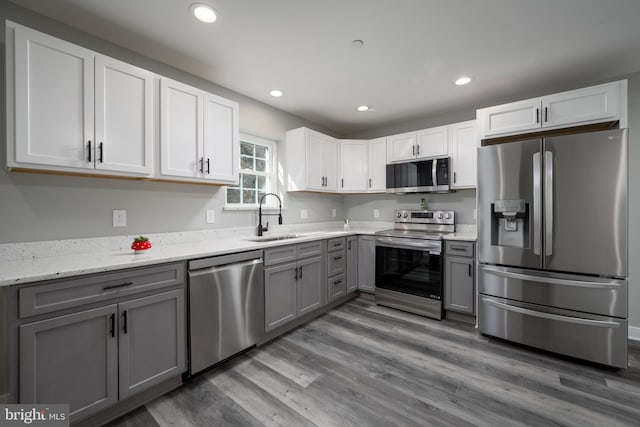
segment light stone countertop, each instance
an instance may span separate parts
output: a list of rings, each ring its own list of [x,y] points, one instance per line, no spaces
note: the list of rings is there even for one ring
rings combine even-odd
[[[274,226],[264,237],[298,233],[300,237],[269,242],[255,242],[246,239],[255,238],[253,227],[154,234],[146,234],[154,246],[149,250],[140,254],[134,254],[130,247],[132,241],[135,236],[123,236],[36,242],[0,244],[0,287],[75,276],[188,260],[251,250],[257,250],[279,246],[352,235],[373,235],[377,231],[393,228],[393,223],[358,221],[352,222],[348,232],[344,230],[340,221],[335,222],[285,226]],[[445,237],[446,240],[476,241],[475,227],[462,224],[457,226],[457,232]]]

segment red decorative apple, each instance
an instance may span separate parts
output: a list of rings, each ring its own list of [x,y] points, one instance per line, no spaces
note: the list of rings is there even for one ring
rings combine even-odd
[[[139,236],[139,237],[134,238],[134,240],[131,247],[135,252],[136,253],[141,253],[141,252],[149,249],[152,247],[151,243],[148,238],[147,238],[143,236]]]

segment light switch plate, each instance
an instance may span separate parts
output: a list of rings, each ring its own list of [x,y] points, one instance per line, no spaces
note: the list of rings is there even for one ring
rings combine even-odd
[[[308,210],[306,209],[301,209],[300,212],[300,218],[303,219],[307,219],[308,217]]]
[[[209,224],[215,223],[215,211],[213,210],[206,210],[206,223]]]
[[[114,210],[112,211],[113,217],[113,227],[125,227],[127,224],[126,210]]]
[[[374,209],[373,212],[373,217],[375,218],[379,218],[380,214],[379,209]]]

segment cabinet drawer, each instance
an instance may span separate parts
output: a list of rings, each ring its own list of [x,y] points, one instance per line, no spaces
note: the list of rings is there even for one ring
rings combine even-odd
[[[139,268],[116,273],[100,274],[86,276],[75,279],[55,281],[33,286],[27,286],[19,289],[19,317],[23,318],[70,308],[138,293],[175,286],[185,282],[185,267],[184,262],[160,266]]]
[[[327,257],[328,273],[329,277],[344,273],[345,267],[345,253],[343,249],[342,251],[329,253]]]
[[[339,238],[335,238],[331,239],[328,240],[328,249],[327,247],[328,252],[330,252],[342,250],[345,248],[345,240],[344,236]]]
[[[466,257],[474,257],[474,246],[475,246],[473,242],[452,242],[448,241],[446,244],[446,254],[449,255],[459,256]]]
[[[322,254],[322,241],[315,241],[311,242],[303,243],[297,245],[297,255],[298,259],[303,258],[314,256],[318,256]]]
[[[343,275],[339,275],[339,276],[329,279],[329,301],[332,301],[346,295],[346,282]]]
[[[296,245],[288,245],[290,246],[285,246],[268,249],[265,249],[264,254],[264,265],[268,266],[285,262],[291,262],[296,260]]]

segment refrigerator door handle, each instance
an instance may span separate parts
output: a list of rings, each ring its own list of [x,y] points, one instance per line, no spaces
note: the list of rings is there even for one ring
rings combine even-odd
[[[541,218],[542,214],[541,209],[542,203],[541,173],[541,154],[538,152],[533,155],[533,252],[536,256],[541,254]]]
[[[612,321],[604,321],[587,319],[536,311],[506,304],[487,298],[482,298],[482,301],[486,304],[493,306],[497,308],[522,314],[536,317],[551,320],[582,325],[610,328],[619,328],[620,323]]]
[[[585,288],[602,289],[618,289],[622,286],[618,283],[608,282],[592,282],[576,280],[571,280],[558,278],[539,276],[499,270],[483,267],[485,271],[491,274],[502,277],[536,282],[554,285],[572,286]]]
[[[544,179],[545,203],[544,225],[545,229],[545,256],[549,256],[553,254],[553,177],[553,152],[549,151],[545,151],[545,175]]]

